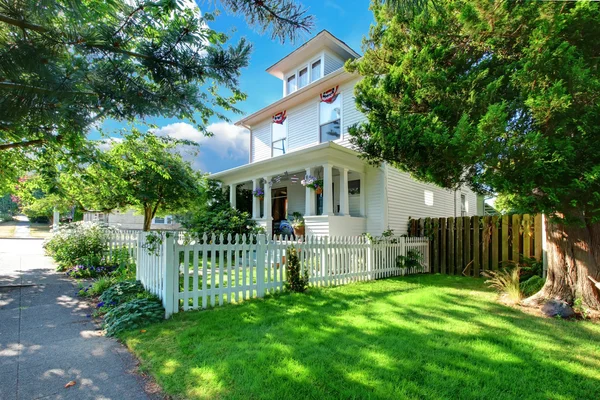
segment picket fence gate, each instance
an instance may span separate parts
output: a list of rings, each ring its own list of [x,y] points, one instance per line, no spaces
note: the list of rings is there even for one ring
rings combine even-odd
[[[311,287],[334,286],[360,281],[366,281],[421,272],[429,272],[429,242],[428,238],[406,237],[391,237],[373,240],[362,237],[309,237],[301,240],[279,237],[268,239],[265,235],[249,236],[204,236],[200,239],[192,240],[182,233],[159,233],[139,232],[117,233],[109,242],[110,251],[126,247],[136,262],[136,277],[147,290],[161,298],[167,317],[180,311],[211,307],[258,297],[282,291],[285,285],[288,247],[293,246],[297,249],[300,264],[306,269]],[[399,256],[407,256],[408,252],[421,254],[422,269],[411,269],[399,267],[397,263]]]

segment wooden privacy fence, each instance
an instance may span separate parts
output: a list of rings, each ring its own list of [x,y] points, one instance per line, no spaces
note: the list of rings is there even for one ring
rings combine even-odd
[[[435,273],[454,274],[461,274],[479,276],[482,271],[499,269],[513,261],[519,261],[524,257],[533,257],[541,261],[542,257],[542,215],[516,215],[436,218],[426,218],[411,220],[409,224],[409,236],[426,236],[431,238],[430,255],[429,253],[431,271]]]
[[[167,316],[182,310],[198,309],[258,297],[283,290],[286,279],[287,252],[291,245],[297,249],[300,263],[307,270],[310,286],[325,286],[340,285],[357,281],[364,281],[419,272],[429,272],[429,242],[428,238],[402,237],[371,241],[363,237],[310,237],[305,240],[292,241],[288,238],[267,239],[265,235],[252,236],[206,237],[188,243],[180,237],[176,239],[171,235],[164,237],[160,244],[151,248],[147,245],[147,233],[139,233],[137,245],[137,277],[147,290],[161,298]],[[423,271],[401,268],[397,263],[399,256],[405,256],[410,252],[422,255]]]

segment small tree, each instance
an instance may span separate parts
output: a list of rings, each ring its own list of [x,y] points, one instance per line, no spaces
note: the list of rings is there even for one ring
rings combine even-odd
[[[348,65],[365,77],[356,87],[357,106],[368,116],[368,122],[351,130],[352,141],[373,164],[385,161],[410,173],[418,179],[452,189],[464,184],[477,191],[497,193],[504,196],[505,204],[520,212],[545,213],[551,217],[547,223],[548,251],[548,277],[545,287],[528,302],[534,303],[547,298],[557,298],[572,302],[579,297],[589,308],[600,309],[600,293],[591,280],[600,280],[600,67],[598,58],[600,38],[600,4],[592,2],[474,1],[434,0],[435,7],[408,13],[388,8],[387,2],[373,1],[376,23],[366,40],[364,57]],[[411,4],[411,1],[393,1],[394,4]]]
[[[106,211],[122,208],[132,207],[144,214],[143,230],[149,231],[152,219],[158,214],[165,214],[185,211],[190,204],[202,195],[202,186],[203,176],[198,172],[194,171],[189,163],[184,161],[175,148],[181,141],[158,137],[151,134],[143,134],[134,130],[132,134],[125,137],[122,142],[113,143],[109,152],[99,154],[94,162],[82,171],[78,173],[71,171],[65,174],[67,192],[73,195],[85,208]]]

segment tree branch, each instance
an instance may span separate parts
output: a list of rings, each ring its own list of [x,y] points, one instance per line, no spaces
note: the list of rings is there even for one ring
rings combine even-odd
[[[0,144],[0,151],[12,149],[17,148],[22,148],[34,146],[46,143],[50,140],[48,139],[36,139],[36,140],[17,142],[14,143]],[[54,138],[58,141],[62,140],[62,135],[58,135]]]
[[[7,82],[3,81],[5,82],[0,82],[0,89],[13,90],[23,90],[37,93],[57,95],[57,94],[74,95],[97,96],[97,93],[91,92],[69,91],[63,91],[59,92],[56,90],[43,88],[41,87],[27,85],[16,83]]]

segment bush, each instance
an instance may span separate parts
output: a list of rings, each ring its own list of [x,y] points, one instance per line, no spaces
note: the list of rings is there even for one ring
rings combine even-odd
[[[537,275],[533,275],[528,279],[521,283],[520,282],[520,287],[521,291],[526,298],[538,292],[545,284],[545,280],[541,277]]]
[[[418,272],[423,271],[424,268],[422,264],[423,259],[423,255],[419,251],[414,249],[407,250],[407,256],[398,256],[396,260],[396,264],[398,268],[403,269],[408,269],[412,271]]]
[[[300,293],[305,292],[308,287],[309,279],[307,271],[301,264],[298,255],[297,250],[293,245],[287,248],[287,268],[286,281],[285,285],[288,290]]]
[[[119,333],[127,330],[136,329],[154,322],[158,322],[164,319],[165,312],[160,301],[156,297],[133,300],[120,305],[115,308],[108,311],[105,316],[105,327],[107,336],[113,336]]]
[[[101,266],[103,265],[95,266],[81,265],[77,265],[67,270],[66,274],[70,277],[78,279],[86,279],[95,278],[108,275],[116,270],[116,266]]]
[[[119,305],[136,298],[139,294],[143,294],[145,290],[141,282],[133,280],[127,280],[116,283],[102,293],[100,297],[101,303]]]
[[[116,230],[102,224],[86,222],[76,222],[59,227],[54,233],[52,237],[44,243],[44,247],[48,255],[52,256],[59,265],[59,270],[63,270],[77,265],[98,266],[101,262],[106,251],[106,245],[110,234]]]
[[[513,302],[517,303],[523,298],[520,286],[520,267],[514,267],[516,268],[505,269],[498,271],[486,271],[482,274],[489,278],[485,283],[499,291],[499,292],[504,294]]]
[[[89,291],[88,291],[90,296],[100,296],[114,284],[113,280],[110,278],[106,277],[102,277],[98,279],[91,285],[91,287]]]

